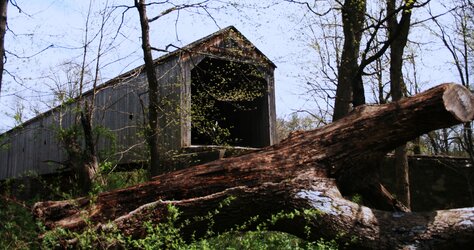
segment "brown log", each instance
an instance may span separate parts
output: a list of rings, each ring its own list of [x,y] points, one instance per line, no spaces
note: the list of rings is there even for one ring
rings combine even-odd
[[[131,235],[141,235],[143,218],[151,218],[155,221],[161,221],[165,215],[164,204],[172,203],[183,211],[183,219],[209,212],[223,199],[230,195],[237,197],[226,212],[221,212],[217,219],[223,230],[254,215],[264,216],[281,211],[290,211],[297,209],[315,208],[321,212],[317,219],[309,220],[313,230],[310,239],[317,239],[321,236],[333,237],[337,234],[354,235],[368,248],[384,248],[392,244],[396,246],[408,246],[413,243],[422,246],[439,245],[455,238],[461,241],[474,237],[474,218],[473,209],[440,211],[427,214],[385,212],[364,207],[343,199],[331,175],[342,176],[361,165],[365,156],[382,154],[424,133],[472,120],[474,116],[474,96],[462,86],[453,84],[443,84],[410,98],[394,103],[377,106],[365,106],[358,108],[346,117],[324,127],[312,131],[295,133],[279,144],[240,157],[225,159],[157,176],[150,182],[127,188],[99,194],[92,205],[87,197],[75,200],[42,202],[35,204],[33,213],[49,228],[61,227],[78,231],[86,225],[85,220],[103,229],[107,221],[113,221],[123,231]],[[292,226],[274,225],[276,229],[302,236],[304,219],[291,221]],[[199,232],[200,227],[191,225],[186,230]],[[342,236],[341,241],[350,241]]]
[[[167,213],[167,205],[172,204],[182,212],[181,217],[192,221],[185,236],[193,234],[197,236],[204,235],[210,224],[208,221],[193,222],[192,218],[205,215],[210,211],[219,210],[219,214],[213,216],[213,223],[210,229],[217,232],[248,222],[253,217],[258,215],[260,219],[256,224],[269,219],[270,215],[283,211],[290,213],[295,210],[314,209],[319,212],[305,216],[300,215],[290,220],[281,220],[274,224],[267,225],[269,230],[276,230],[315,240],[325,237],[326,239],[337,238],[340,243],[349,244],[349,248],[388,249],[418,247],[423,249],[428,248],[436,248],[458,249],[474,244],[474,208],[443,210],[433,212],[413,213],[392,212],[376,210],[348,201],[341,196],[333,180],[326,178],[317,178],[318,172],[311,170],[302,172],[295,178],[277,183],[265,183],[256,187],[240,186],[206,196],[176,201],[157,201],[142,206],[127,215],[115,219],[113,225],[127,234],[141,235],[146,234],[141,224],[144,217],[155,219],[155,223],[161,222]],[[236,197],[228,206],[218,207],[228,197]],[[98,225],[101,230],[107,230],[111,224]]]

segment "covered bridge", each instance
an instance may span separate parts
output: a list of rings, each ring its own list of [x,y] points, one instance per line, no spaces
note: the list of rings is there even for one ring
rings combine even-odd
[[[271,145],[276,142],[275,122],[274,73],[275,65],[232,25],[155,60],[156,69],[160,86],[160,143],[162,151],[180,154],[202,148],[210,148],[220,145],[257,148]],[[98,144],[101,160],[108,160],[121,164],[127,164],[146,161],[147,153],[143,129],[146,124],[146,113],[148,101],[146,75],[141,66],[117,77],[101,85],[96,92],[94,122],[102,132]],[[19,177],[31,173],[42,175],[56,172],[59,167],[68,160],[67,155],[57,138],[59,130],[70,127],[77,122],[76,102],[69,102],[44,113],[5,133],[0,136],[0,180]],[[94,94],[90,91],[83,96],[89,98]]]

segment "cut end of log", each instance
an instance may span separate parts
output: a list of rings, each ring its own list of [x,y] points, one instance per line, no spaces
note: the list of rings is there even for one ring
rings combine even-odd
[[[469,89],[459,84],[449,83],[446,90],[443,95],[443,100],[446,110],[450,112],[456,119],[462,122],[468,122],[474,119],[474,96]]]

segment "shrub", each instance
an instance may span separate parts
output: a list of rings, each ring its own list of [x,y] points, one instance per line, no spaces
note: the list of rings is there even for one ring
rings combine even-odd
[[[23,203],[2,195],[0,198],[0,249],[37,249],[39,246],[36,240],[37,236],[38,227],[32,217],[29,209],[27,205]]]

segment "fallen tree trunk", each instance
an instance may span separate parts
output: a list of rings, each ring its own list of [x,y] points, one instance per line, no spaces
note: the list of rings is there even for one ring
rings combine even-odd
[[[145,231],[141,224],[143,218],[153,218],[155,223],[162,222],[164,217],[167,213],[167,206],[171,204],[178,208],[183,218],[199,218],[206,216],[208,212],[218,209],[219,213],[213,216],[212,221],[192,221],[185,233],[187,237],[204,235],[207,230],[220,231],[246,223],[256,216],[260,216],[258,221],[253,224],[267,222],[267,229],[287,232],[305,238],[316,240],[322,237],[329,239],[337,239],[341,242],[350,244],[350,248],[377,249],[391,249],[407,247],[460,249],[464,246],[474,244],[473,230],[474,208],[446,210],[433,212],[415,213],[391,212],[376,210],[351,202],[343,198],[338,191],[334,181],[330,179],[314,177],[319,174],[309,170],[302,172],[293,179],[276,183],[265,183],[255,187],[241,186],[230,188],[224,191],[201,197],[175,201],[157,201],[147,204],[124,216],[115,219],[113,225],[128,235],[143,236]],[[290,219],[282,219],[273,224],[269,223],[270,216],[283,211],[292,215]],[[229,197],[233,197],[229,205],[225,206],[220,205]],[[100,230],[107,230],[110,225],[100,225]],[[295,210],[306,211],[295,215]]]
[[[233,197],[233,202],[215,217],[218,232],[242,223],[257,215],[262,218],[283,211],[314,209],[319,212],[312,218],[295,218],[287,222],[280,222],[270,227],[277,230],[289,232],[301,236],[307,236],[304,230],[306,223],[312,229],[308,239],[314,240],[322,237],[338,237],[341,242],[352,242],[360,247],[375,248],[387,248],[409,246],[438,246],[454,240],[468,245],[474,236],[474,209],[439,211],[425,214],[382,211],[358,205],[343,198],[334,179],[354,173],[362,166],[367,155],[381,155],[414,138],[429,131],[469,121],[474,118],[474,96],[462,86],[453,84],[443,84],[413,97],[394,103],[378,106],[365,106],[358,108],[346,117],[324,127],[312,131],[295,133],[279,144],[240,157],[225,159],[157,176],[150,182],[128,188],[100,194],[92,204],[88,198],[80,198],[75,200],[42,202],[35,204],[34,213],[49,228],[61,227],[73,230],[81,230],[87,222],[103,230],[107,229],[107,221],[113,221],[118,228],[128,235],[143,236],[143,219],[159,222],[166,218],[166,204],[173,204],[183,211],[182,218],[187,219],[213,211],[225,197]],[[200,234],[203,227],[197,222],[188,224],[184,231]],[[393,200],[382,187],[376,187],[375,194]]]

